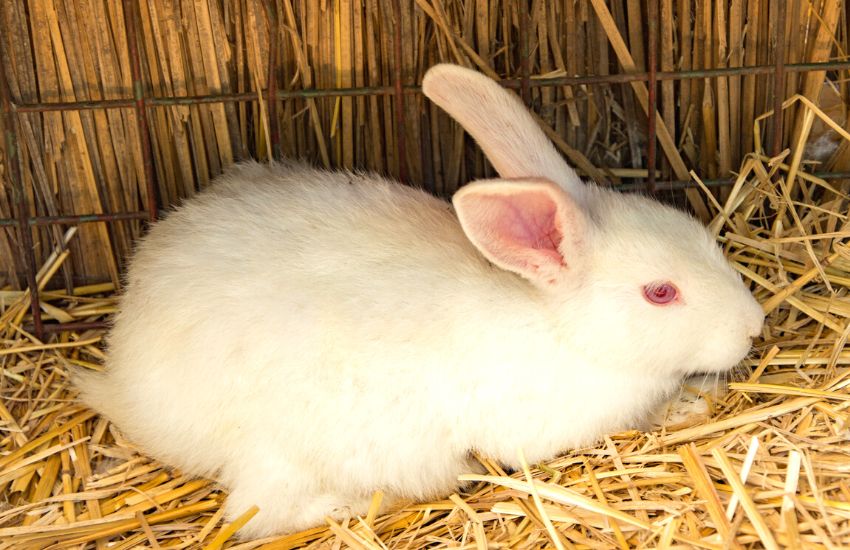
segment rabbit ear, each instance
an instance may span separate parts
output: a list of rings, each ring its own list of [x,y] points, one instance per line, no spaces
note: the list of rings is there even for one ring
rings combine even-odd
[[[580,259],[586,234],[586,223],[584,213],[570,195],[556,185],[546,180],[525,179],[521,180],[482,180],[466,185],[453,196],[453,203],[465,234],[487,259],[499,267],[519,274],[540,287],[551,287],[567,276],[572,264]]]
[[[559,184],[575,196],[579,194],[582,183],[573,169],[565,162],[516,95],[505,89],[488,77],[475,71],[451,64],[438,64],[429,69],[425,75],[422,84],[424,94],[449,114],[475,139],[499,174],[506,178],[542,177]]]

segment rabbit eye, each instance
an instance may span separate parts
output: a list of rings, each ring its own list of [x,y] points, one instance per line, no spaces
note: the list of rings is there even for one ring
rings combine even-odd
[[[678,296],[678,290],[671,282],[653,282],[643,287],[643,294],[645,299],[650,303],[654,305],[667,305],[676,301]]]

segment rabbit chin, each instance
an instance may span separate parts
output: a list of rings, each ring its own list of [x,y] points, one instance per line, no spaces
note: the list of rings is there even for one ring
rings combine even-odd
[[[681,372],[684,377],[700,374],[708,374],[712,375],[725,373],[730,371],[741,364],[741,363],[750,353],[752,349],[752,342],[748,339],[736,345],[731,346],[727,344],[723,347],[706,346],[702,352],[693,357],[691,361],[684,365]]]

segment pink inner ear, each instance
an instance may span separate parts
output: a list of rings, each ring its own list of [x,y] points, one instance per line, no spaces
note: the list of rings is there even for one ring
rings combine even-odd
[[[488,197],[491,207],[500,210],[494,221],[492,230],[504,240],[506,244],[522,248],[535,249],[558,261],[562,261],[559,247],[563,236],[556,224],[557,207],[547,193],[524,193],[516,195],[496,196]]]
[[[564,259],[559,249],[563,236],[562,230],[558,225],[558,208],[550,194],[544,191],[524,191],[519,193],[482,195],[477,197],[478,207],[473,209],[469,221],[478,227],[482,239],[481,243],[496,260],[523,271],[530,269],[537,271],[545,266],[549,269],[565,265]]]

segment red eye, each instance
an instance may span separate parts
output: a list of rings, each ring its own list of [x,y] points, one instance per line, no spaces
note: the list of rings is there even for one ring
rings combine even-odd
[[[678,290],[672,283],[666,282],[653,282],[643,287],[643,295],[648,302],[654,305],[667,305],[676,301],[678,294]]]

